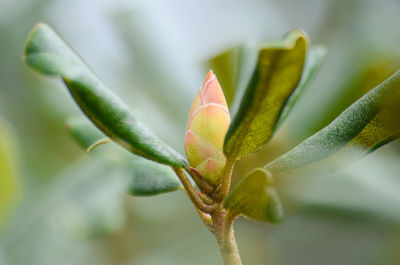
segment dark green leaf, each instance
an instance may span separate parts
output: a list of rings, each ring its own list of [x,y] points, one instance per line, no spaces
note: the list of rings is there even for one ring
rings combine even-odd
[[[174,150],[163,142],[146,127],[135,118],[131,111],[119,98],[106,88],[100,80],[79,57],[56,33],[52,28],[45,24],[38,24],[31,32],[26,43],[24,61],[31,67],[41,73],[51,75],[61,76],[68,87],[71,94],[82,110],[96,126],[100,129],[110,138],[128,150],[134,153],[157,162],[170,165],[176,167],[181,167],[187,164],[184,158]]]
[[[319,168],[321,165],[325,165],[325,161],[333,161],[342,157],[349,158],[348,152],[352,152],[352,160],[371,152],[383,145],[400,136],[400,70],[361,98],[339,115],[336,119],[323,129],[307,139],[290,151],[267,165],[266,168],[273,173],[293,170],[307,166]],[[329,157],[329,160],[321,161]]]
[[[283,217],[283,212],[281,203],[272,179],[271,174],[264,169],[258,168],[249,173],[242,181],[238,183],[225,199],[223,204],[226,209],[235,214],[240,214],[252,219],[259,221],[263,221],[273,223],[280,223]]]
[[[125,166],[128,174],[132,181],[129,190],[129,194],[136,196],[149,196],[174,191],[179,189],[182,187],[178,179],[173,170],[169,167],[158,164],[151,161],[146,160],[138,158],[129,161]]]
[[[302,73],[307,45],[307,37],[303,32],[296,30],[284,35],[284,38],[259,44],[258,49],[258,60],[253,70],[253,74],[240,105],[239,109],[230,126],[225,139],[224,148],[224,152],[228,159],[239,159],[249,154],[258,150],[268,142],[272,135],[284,105],[299,83]]]

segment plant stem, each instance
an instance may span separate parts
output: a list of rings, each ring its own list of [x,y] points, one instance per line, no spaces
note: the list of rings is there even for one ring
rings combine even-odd
[[[219,206],[213,215],[213,232],[215,236],[225,265],[242,265],[242,264],[238,249],[234,234],[233,226],[233,222],[237,215],[231,215],[228,211]]]
[[[233,167],[235,163],[235,159],[227,159],[221,175],[221,181],[217,187],[214,191],[214,197],[217,202],[222,202],[222,201],[226,196],[228,194],[230,185]]]
[[[179,178],[202,220],[207,227],[214,235],[216,239],[225,265],[242,265],[242,264],[234,234],[233,227],[233,221],[238,216],[223,208],[222,201],[229,189],[230,179],[234,161],[229,161],[228,165],[225,166],[222,176],[228,179],[228,181],[223,181],[220,186],[214,190],[218,192],[216,197],[202,196],[190,182],[182,168],[174,168],[175,173]],[[213,205],[208,205],[211,201]]]
[[[200,210],[206,213],[211,213],[214,209],[213,205],[209,205],[204,202],[199,195],[196,190],[190,182],[184,171],[180,168],[173,168],[176,174],[180,180],[193,204]]]

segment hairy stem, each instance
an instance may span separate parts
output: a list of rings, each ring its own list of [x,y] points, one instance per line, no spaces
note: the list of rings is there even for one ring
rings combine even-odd
[[[233,222],[236,216],[231,214],[221,207],[220,207],[213,216],[214,225],[213,230],[215,236],[225,265],[242,265],[242,264],[238,249],[234,234],[233,226]]]
[[[203,212],[201,211],[197,208],[196,209],[196,210],[198,213],[203,222],[206,226],[209,231],[213,233],[213,221],[211,215]]]
[[[182,168],[174,168],[175,173],[179,178],[185,189],[189,197],[193,203],[202,220],[207,227],[214,235],[217,242],[225,265],[242,265],[241,259],[239,253],[233,230],[233,222],[237,215],[231,213],[223,207],[222,202],[229,190],[230,182],[234,161],[228,161],[223,171],[221,178],[222,180],[214,190],[215,196],[208,197],[207,195],[198,192],[189,180]]]

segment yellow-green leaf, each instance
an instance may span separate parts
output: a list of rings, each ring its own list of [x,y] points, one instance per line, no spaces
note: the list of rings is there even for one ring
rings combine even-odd
[[[260,168],[256,168],[249,173],[228,195],[225,199],[223,205],[227,209],[234,214],[239,214],[258,221],[262,221],[272,223],[280,223],[283,217],[283,209],[272,178],[270,173],[264,169]]]
[[[300,81],[296,89],[291,95],[287,101],[283,109],[276,126],[276,129],[280,127],[280,126],[285,120],[291,111],[302,94],[318,72],[326,55],[327,50],[324,46],[320,45],[312,45],[310,49],[307,51],[305,64],[303,70],[302,76]]]
[[[347,160],[351,158],[352,161],[375,150],[385,144],[400,136],[400,70],[394,74],[354,103],[344,111],[333,121],[327,126],[301,143],[290,151],[267,165],[266,168],[273,173],[291,171],[307,167],[318,169],[333,161],[337,164],[337,160],[343,157]],[[349,161],[345,161],[347,165]]]
[[[224,148],[224,152],[228,159],[239,159],[249,154],[258,150],[266,144],[272,136],[275,128],[286,102],[298,85],[302,74],[307,46],[308,38],[302,31],[294,30],[285,35],[282,39],[261,43],[259,47],[258,60],[250,82],[242,99],[239,109],[230,126],[225,139]]]
[[[19,186],[17,178],[17,174],[16,141],[13,134],[11,129],[8,125],[4,120],[0,118],[0,228],[6,222],[13,207],[19,195]]]

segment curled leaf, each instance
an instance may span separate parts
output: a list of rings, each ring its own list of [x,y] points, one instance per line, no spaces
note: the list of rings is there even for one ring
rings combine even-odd
[[[241,101],[239,109],[232,122],[226,135],[224,146],[224,153],[228,159],[235,160],[243,157],[258,150],[266,144],[272,136],[284,106],[290,96],[296,88],[300,80],[302,74],[306,51],[308,38],[302,31],[294,30],[286,35],[280,40],[267,42],[260,44],[257,61],[251,80]]]
[[[291,111],[302,94],[318,72],[326,55],[327,51],[325,47],[321,45],[312,45],[310,49],[307,51],[305,64],[303,70],[302,76],[300,81],[297,87],[286,102],[281,114],[277,123],[276,128],[279,128],[282,123],[284,122]]]

